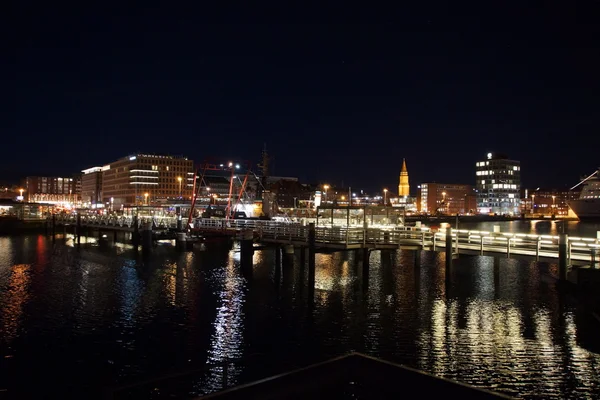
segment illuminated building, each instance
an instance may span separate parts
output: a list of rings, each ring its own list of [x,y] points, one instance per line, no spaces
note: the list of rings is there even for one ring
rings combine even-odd
[[[102,171],[110,167],[106,166],[104,167],[94,167],[82,170],[81,187],[81,200],[84,207],[90,207],[95,208],[103,204],[102,199]]]
[[[572,191],[568,188],[558,189],[550,189],[539,188],[535,189],[525,189],[521,191],[521,214],[533,214],[549,216],[570,216],[568,202],[579,198],[580,191]]]
[[[52,177],[30,176],[25,179],[25,190],[24,197],[26,201],[58,204],[67,203],[73,203],[78,201],[77,190],[78,178],[68,177]]]
[[[283,208],[297,208],[301,202],[305,203],[310,200],[316,190],[313,186],[306,184],[301,184],[297,178],[281,178],[269,185],[268,190],[272,191],[276,195],[277,205]]]
[[[485,214],[515,215],[520,213],[520,188],[521,184],[520,173],[520,162],[515,160],[510,160],[507,155],[492,153],[488,153],[485,161],[476,162],[477,212]]]
[[[406,197],[410,195],[410,194],[409,178],[406,163],[404,158],[403,160],[400,175],[399,177],[398,194],[399,197]]]
[[[191,200],[194,171],[193,161],[183,157],[147,154],[134,154],[120,159],[107,165],[102,172],[102,201],[115,207],[123,205],[139,205],[161,203],[171,200],[183,200],[187,201]]]
[[[417,210],[421,213],[434,215],[439,214],[449,215],[464,214],[471,214],[476,212],[476,198],[474,189],[471,185],[459,184],[423,183],[418,187],[417,204]]]

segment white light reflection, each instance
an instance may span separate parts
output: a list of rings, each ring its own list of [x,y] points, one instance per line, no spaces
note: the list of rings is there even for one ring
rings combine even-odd
[[[211,344],[208,353],[207,363],[216,363],[242,357],[243,331],[243,305],[245,301],[245,281],[240,275],[239,264],[234,261],[234,251],[230,251],[227,265],[221,270],[215,270],[214,274],[219,274],[217,281],[222,283],[222,287],[217,290],[217,315],[213,324],[215,329],[211,339]],[[220,389],[222,380],[223,368],[220,366],[213,369],[208,384],[212,389]],[[235,364],[229,364],[227,371],[227,380],[230,384],[234,384],[241,371]]]
[[[556,361],[563,357],[557,357],[557,350],[553,344],[551,333],[552,326],[550,314],[547,310],[539,309],[533,316],[538,349],[537,355],[540,371],[546,371],[559,370],[562,366]],[[551,379],[546,379],[542,381],[546,392],[560,392],[560,388],[559,381]]]
[[[598,390],[598,382],[591,378],[598,375],[597,369],[600,364],[600,357],[583,349],[576,343],[577,329],[572,312],[565,315],[565,333],[566,349],[570,363],[573,367],[568,370],[578,382],[574,386],[581,387],[591,387],[595,386]]]

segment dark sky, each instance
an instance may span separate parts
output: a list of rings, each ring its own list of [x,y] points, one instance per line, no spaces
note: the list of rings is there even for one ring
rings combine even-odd
[[[600,165],[600,13],[589,5],[598,2],[548,1],[535,6],[513,3],[494,2],[462,9],[434,2],[417,2],[423,8],[286,10],[236,9],[231,2],[226,12],[201,6],[180,9],[172,2],[135,8],[86,5],[63,9],[53,3],[20,2],[5,32],[14,44],[14,57],[4,64],[5,101],[0,162],[0,179],[14,179],[29,174],[67,174],[115,160],[136,151],[183,154],[199,162],[210,156],[258,162],[264,142],[274,158],[274,174],[375,189],[395,187],[403,156],[407,159],[411,182],[475,183],[474,164],[489,151],[503,152],[521,161],[525,186],[560,186],[574,183]]]

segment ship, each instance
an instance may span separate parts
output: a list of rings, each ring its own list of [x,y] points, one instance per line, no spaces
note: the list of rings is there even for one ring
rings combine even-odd
[[[583,180],[572,188],[571,191],[580,185],[583,185],[580,194],[579,199],[569,201],[568,204],[571,209],[577,216],[581,220],[600,220],[600,167],[598,170]]]

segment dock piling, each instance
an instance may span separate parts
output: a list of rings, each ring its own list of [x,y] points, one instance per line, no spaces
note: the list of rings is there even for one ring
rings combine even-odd
[[[254,251],[253,242],[253,230],[244,230],[241,234],[240,250],[240,254],[241,268],[244,273],[248,273],[252,271],[253,267],[253,255]]]
[[[309,287],[314,287],[315,279],[315,267],[316,245],[316,231],[314,223],[310,223],[309,226],[308,238],[308,242],[309,246],[308,245],[309,271],[308,270],[309,277],[309,281],[308,283]]]
[[[453,249],[452,232],[452,228],[448,227],[446,229],[445,251],[445,255],[446,267],[448,273],[451,267],[452,269]]]
[[[81,240],[82,227],[81,222],[81,214],[77,214],[77,223],[76,228],[77,244],[80,244]]]
[[[567,281],[568,265],[568,234],[562,232],[559,236],[559,279],[563,281]]]

